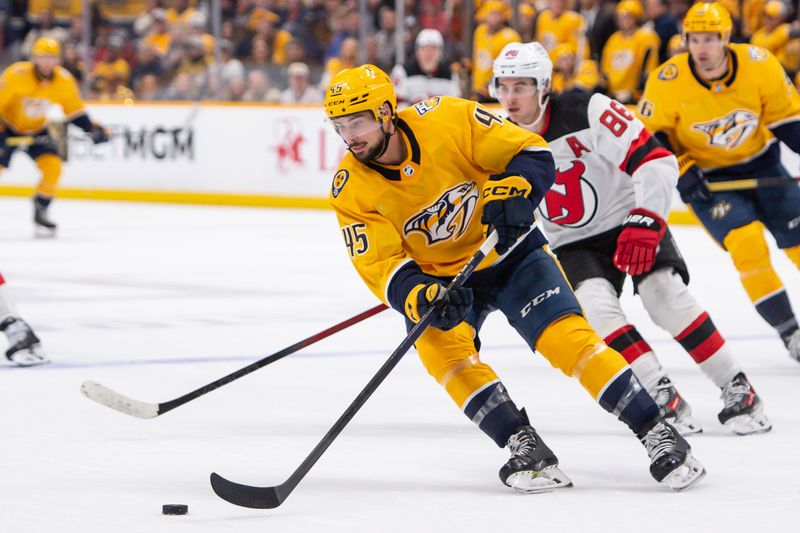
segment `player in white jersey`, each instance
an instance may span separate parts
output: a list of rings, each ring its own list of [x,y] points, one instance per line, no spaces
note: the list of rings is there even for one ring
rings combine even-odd
[[[550,146],[557,166],[557,179],[539,207],[540,221],[591,324],[608,344],[622,353],[666,417],[674,419],[674,425],[687,434],[702,431],[650,347],[626,317],[618,301],[626,275],[631,275],[634,287],[653,321],[678,341],[711,380],[721,389],[724,407],[717,417],[739,435],[768,431],[772,425],[763,412],[763,405],[708,315],[688,291],[689,272],[665,222],[678,176],[676,157],[663,147],[625,106],[603,95],[549,94],[553,66],[544,47],[536,43],[509,43],[495,61],[491,89],[513,122],[543,136]]]
[[[38,338],[28,324],[18,316],[5,291],[5,280],[0,273],[0,332],[4,333],[8,341],[8,346],[5,353],[8,360],[20,366],[33,366],[48,363],[49,360],[43,352]]]

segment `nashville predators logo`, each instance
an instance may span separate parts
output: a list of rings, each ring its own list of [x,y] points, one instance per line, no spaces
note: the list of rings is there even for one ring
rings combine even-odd
[[[758,116],[751,111],[739,109],[731,112],[726,116],[703,123],[694,124],[692,128],[708,135],[708,141],[709,145],[717,147],[722,147],[730,150],[740,145],[757,129],[759,122]]]
[[[432,205],[407,220],[404,226],[404,232],[406,236],[414,232],[420,232],[425,236],[429,245],[451,238],[458,240],[464,233],[475,210],[479,195],[475,182],[460,184],[444,192],[440,198]]]

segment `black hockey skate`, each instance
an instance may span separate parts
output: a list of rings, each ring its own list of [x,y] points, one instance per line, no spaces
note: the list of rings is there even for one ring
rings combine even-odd
[[[558,467],[558,460],[554,453],[545,445],[541,438],[531,426],[527,425],[519,428],[517,432],[509,438],[507,445],[511,453],[511,458],[500,470],[499,475],[502,482],[517,491],[524,493],[538,493],[572,486],[572,482]]]
[[[702,433],[702,428],[693,418],[691,408],[689,405],[678,392],[669,378],[665,376],[660,379],[654,390],[654,399],[659,408],[661,416],[678,430],[680,434],[684,436]]]
[[[773,428],[771,422],[764,413],[762,402],[744,374],[740,372],[723,388],[721,396],[724,402],[724,407],[718,415],[719,422],[731,428],[734,433],[740,435],[768,432]]]
[[[9,347],[5,354],[8,360],[20,366],[32,366],[45,364],[50,362],[46,355],[42,351],[39,338],[35,334],[27,323],[19,317],[12,316],[8,316],[0,322],[0,331],[4,332],[8,339]]]
[[[640,441],[644,445],[651,460],[650,471],[653,478],[672,489],[678,491],[689,489],[702,479],[706,472],[702,464],[691,455],[691,448],[688,443],[673,426],[659,417],[654,424],[637,435]]]
[[[35,235],[38,237],[51,237],[55,236],[57,225],[49,218],[48,213],[50,201],[51,200],[43,198],[37,197],[34,200],[34,215]]]

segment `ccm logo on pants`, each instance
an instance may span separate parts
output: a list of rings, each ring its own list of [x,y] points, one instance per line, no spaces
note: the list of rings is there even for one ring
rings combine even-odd
[[[560,287],[558,286],[547,290],[533,298],[530,302],[523,307],[520,313],[522,317],[526,317],[530,310],[552,296],[560,294]]]

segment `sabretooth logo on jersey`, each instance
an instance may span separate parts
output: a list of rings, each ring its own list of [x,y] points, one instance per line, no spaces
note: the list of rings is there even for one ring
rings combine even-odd
[[[732,149],[743,143],[758,127],[759,119],[757,115],[750,111],[741,109],[732,111],[723,117],[703,123],[695,124],[691,127],[708,135],[708,144],[717,147],[723,147],[727,149]]]
[[[404,232],[406,236],[414,232],[422,233],[426,238],[429,245],[448,239],[458,240],[466,230],[474,212],[478,199],[478,192],[475,182],[460,184],[444,192],[439,199],[430,206],[408,219],[404,225]]]
[[[525,317],[530,312],[532,308],[540,304],[552,296],[560,294],[560,287],[556,285],[556,287],[546,290],[532,299],[529,303],[524,306],[520,311],[521,317]]]

